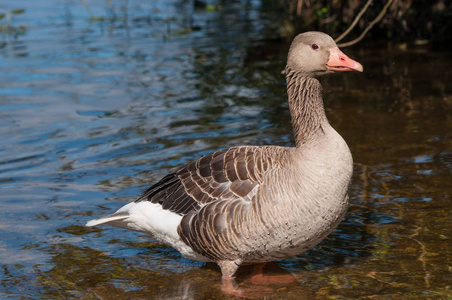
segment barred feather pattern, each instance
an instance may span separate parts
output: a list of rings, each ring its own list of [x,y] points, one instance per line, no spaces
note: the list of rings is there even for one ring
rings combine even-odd
[[[313,77],[305,76],[299,72],[295,71],[288,66],[286,66],[286,72],[287,90],[289,98],[289,103],[295,139],[297,146],[308,141],[310,139],[315,136],[316,132],[321,129],[321,123],[328,122],[325,115],[324,107],[322,97],[322,87],[318,79]]]
[[[243,261],[256,260],[255,244],[263,235],[267,236],[273,229],[268,227],[262,217],[262,211],[266,201],[261,198],[261,189],[266,187],[269,173],[285,168],[294,149],[274,146],[241,146],[219,151],[199,159],[176,173],[185,187],[187,192],[199,204],[200,210],[192,210],[184,216],[178,229],[178,233],[182,240],[196,252],[214,261],[226,260],[231,261]]]
[[[255,188],[261,184],[266,170],[282,165],[270,157],[273,152],[272,148],[285,148],[272,146],[242,146],[221,150],[202,157],[164,177],[156,184],[147,189],[135,202],[148,201],[161,204],[163,209],[167,209],[180,215],[185,215],[191,212],[196,212],[209,203],[221,200],[228,201],[238,200],[248,202],[255,196],[257,190]]]

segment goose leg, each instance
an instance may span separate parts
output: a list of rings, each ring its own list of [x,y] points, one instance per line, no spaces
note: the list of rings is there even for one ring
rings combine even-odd
[[[233,266],[230,264],[218,264],[224,267],[224,269],[222,268],[223,273],[222,280],[221,290],[226,293],[231,295],[249,299],[260,298],[264,296],[273,292],[275,288],[268,287],[268,285],[279,284],[288,284],[293,282],[297,279],[291,274],[263,276],[263,270],[266,263],[262,263],[253,265],[253,269],[252,274],[250,278],[251,286],[245,287],[239,287],[233,275],[238,268],[237,264],[233,274],[224,272],[227,270],[231,271],[234,268],[227,268]]]
[[[257,297],[260,297],[273,291],[265,287],[260,287],[256,286],[251,288],[240,288],[235,280],[234,274],[235,274],[241,263],[241,261],[220,261],[216,263],[220,266],[223,275],[222,278],[221,290],[226,293],[231,295],[240,297],[244,298],[253,299]]]
[[[295,281],[296,279],[292,274],[278,275],[274,275],[264,276],[263,273],[263,269],[266,265],[267,264],[263,263],[261,264],[257,264],[253,266],[253,272],[251,278],[251,283],[258,285],[282,284],[287,284]]]
[[[235,278],[230,276],[222,276],[222,282],[221,289],[223,292],[233,296],[249,299],[263,298],[266,295],[270,294],[275,290],[270,288],[262,286],[256,286],[244,288],[240,288],[235,280]]]

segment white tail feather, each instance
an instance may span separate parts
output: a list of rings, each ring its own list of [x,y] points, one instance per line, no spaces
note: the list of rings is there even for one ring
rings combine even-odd
[[[195,260],[204,261],[211,261],[196,252],[181,240],[177,232],[177,228],[181,222],[182,216],[168,210],[164,210],[160,204],[147,201],[131,202],[121,208],[115,213],[98,219],[92,220],[86,223],[88,227],[104,224],[120,227],[149,234],[158,240],[173,247],[180,252],[184,257]]]
[[[129,215],[124,214],[120,214],[116,215],[115,214],[111,215],[97,219],[91,220],[86,223],[86,226],[90,227],[99,225],[103,224],[107,224],[111,222],[120,221],[121,221],[129,217]]]

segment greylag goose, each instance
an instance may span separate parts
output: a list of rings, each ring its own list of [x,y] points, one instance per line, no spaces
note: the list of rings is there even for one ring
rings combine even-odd
[[[321,32],[306,32],[295,37],[289,49],[286,71],[288,99],[296,143],[296,147],[264,146],[241,146],[224,149],[202,157],[164,177],[157,183],[149,188],[136,200],[124,206],[113,214],[87,222],[87,226],[106,224],[146,233],[179,251],[184,257],[198,261],[215,262],[221,269],[223,280],[231,279],[239,267],[246,264],[262,265],[268,262],[293,256],[309,249],[319,243],[340,223],[346,212],[348,204],[348,188],[352,173],[352,156],[346,143],[328,122],[323,105],[321,84],[316,77],[329,73],[345,71],[363,71],[361,64],[349,58],[340,51],[331,37]]]

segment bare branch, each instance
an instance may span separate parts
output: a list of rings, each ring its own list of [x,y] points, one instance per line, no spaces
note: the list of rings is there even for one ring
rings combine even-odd
[[[309,0],[298,0],[297,3],[297,16],[301,16],[302,8],[303,8],[303,4],[304,2],[306,7],[310,7],[310,3]]]
[[[356,17],[348,29],[341,35],[339,37],[335,39],[336,44],[337,43],[341,40],[347,35],[348,35],[368,8],[372,2],[374,0],[368,0],[367,2]]]
[[[359,37],[349,42],[339,44],[338,46],[344,48],[342,47],[347,47],[355,44],[362,40],[369,30],[376,24],[381,21],[381,20],[384,16],[386,14],[387,10],[393,1],[394,0],[388,0],[388,1],[382,10],[376,18],[371,22],[369,24],[361,34]]]

